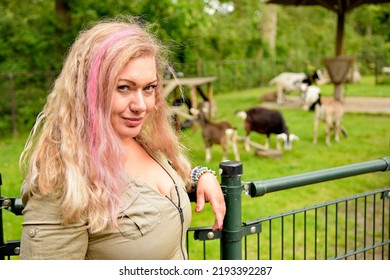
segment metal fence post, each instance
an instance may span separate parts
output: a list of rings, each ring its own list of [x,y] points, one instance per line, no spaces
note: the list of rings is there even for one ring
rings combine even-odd
[[[241,212],[242,205],[241,203],[242,199],[242,187],[241,183],[242,167],[242,163],[238,161],[226,161],[220,163],[221,177],[221,184],[225,199],[226,207],[226,212],[222,234],[220,249],[221,249],[220,255],[222,260],[242,260],[242,210]]]

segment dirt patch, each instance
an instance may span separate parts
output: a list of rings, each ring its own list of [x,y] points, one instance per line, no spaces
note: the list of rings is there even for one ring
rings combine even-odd
[[[390,97],[382,97],[384,98],[376,97],[346,97],[344,101],[345,111],[346,112],[363,113],[380,114],[382,113],[390,115]],[[284,108],[301,108],[301,101],[299,97],[295,96],[286,96],[286,101],[284,105],[279,105],[274,102],[267,101],[262,103],[262,106],[269,108],[273,108],[277,109]]]

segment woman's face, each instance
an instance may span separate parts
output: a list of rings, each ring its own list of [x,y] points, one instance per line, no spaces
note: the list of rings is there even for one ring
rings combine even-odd
[[[123,141],[126,141],[137,136],[140,132],[145,120],[150,112],[154,110],[155,102],[155,89],[157,85],[157,76],[155,60],[153,56],[141,56],[130,61],[119,74],[113,94],[112,103],[111,123],[116,132]]]

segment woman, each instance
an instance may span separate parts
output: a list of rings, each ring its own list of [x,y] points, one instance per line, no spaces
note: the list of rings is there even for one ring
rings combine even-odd
[[[197,199],[195,211],[202,211],[205,202],[210,202],[215,215],[214,231],[222,229],[225,207],[222,191],[213,171],[205,167],[196,167],[192,169],[170,120],[169,112],[162,94],[162,72],[166,67],[165,50],[143,25],[133,19],[126,21],[111,21],[101,22],[81,33],[71,48],[62,70],[42,112],[38,117],[21,157],[21,165],[25,179],[22,189],[22,201],[25,206],[20,259],[187,259],[185,244],[185,235],[191,220],[191,210],[188,193],[195,184]]]

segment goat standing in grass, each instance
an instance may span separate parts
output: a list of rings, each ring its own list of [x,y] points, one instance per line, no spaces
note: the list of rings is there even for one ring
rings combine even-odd
[[[228,156],[227,146],[230,144],[232,147],[235,159],[239,162],[240,158],[237,146],[237,131],[230,123],[226,122],[220,122],[216,123],[211,121],[206,118],[206,114],[203,109],[199,109],[191,108],[191,112],[195,118],[200,124],[202,128],[202,136],[204,141],[205,147],[205,161],[207,162],[211,161],[211,148],[213,144],[217,144],[221,145],[222,149],[222,161],[227,160]]]
[[[279,111],[269,109],[261,107],[255,107],[244,111],[240,111],[236,112],[236,115],[244,120],[244,127],[246,131],[245,142],[245,150],[248,151],[250,150],[249,140],[251,131],[254,131],[261,134],[266,134],[267,138],[264,147],[265,149],[269,149],[269,142],[271,134],[277,134],[277,149],[281,151],[280,140],[284,140],[284,150],[292,150],[292,141],[300,139],[295,135],[290,133],[285,121],[282,115]]]
[[[318,126],[320,121],[324,121],[326,124],[326,130],[325,128],[326,136],[326,143],[329,147],[331,144],[331,131],[334,130],[335,137],[335,141],[338,142],[340,141],[340,131],[346,138],[347,136],[346,129],[342,125],[342,120],[344,113],[344,108],[343,104],[339,101],[332,98],[321,98],[320,89],[315,86],[311,86],[303,85],[301,86],[303,105],[303,110],[314,110],[315,114],[314,116],[313,133],[313,143],[317,145],[318,133]]]
[[[315,72],[310,75],[302,72],[300,73],[289,72],[285,72],[281,73],[269,81],[269,85],[276,85],[277,89],[277,104],[281,105],[285,103],[285,95],[300,88],[301,84],[306,84],[310,85],[316,82],[321,79],[322,72],[320,70],[316,70]]]

